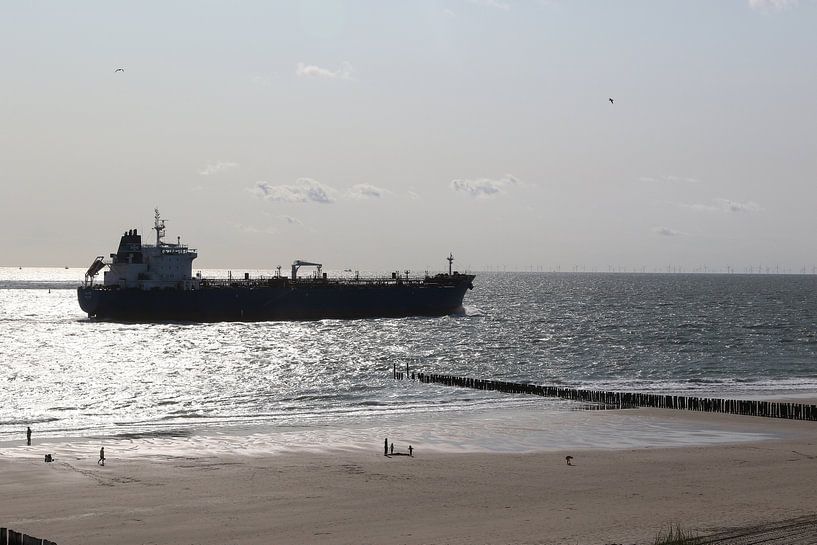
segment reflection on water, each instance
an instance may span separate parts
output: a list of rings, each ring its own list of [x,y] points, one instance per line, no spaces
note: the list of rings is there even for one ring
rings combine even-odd
[[[271,323],[161,324],[129,324],[89,321],[79,309],[74,290],[57,288],[77,285],[83,269],[43,269],[32,271],[0,268],[0,376],[7,399],[0,407],[0,440],[15,436],[29,424],[41,435],[149,433],[217,426],[317,426],[397,415],[431,415],[510,407],[531,402],[524,397],[391,380],[392,366],[430,372],[605,389],[712,392],[746,397],[769,391],[817,392],[817,278],[810,276],[523,274],[480,274],[466,297],[466,315],[431,319],[423,318]],[[536,399],[540,409],[557,415],[565,406],[560,401]]]

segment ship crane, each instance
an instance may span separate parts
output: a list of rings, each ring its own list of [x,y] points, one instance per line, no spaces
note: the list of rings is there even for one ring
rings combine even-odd
[[[313,266],[317,268],[318,277],[321,274],[322,264],[318,263],[309,262],[300,260],[296,260],[292,263],[291,274],[291,279],[296,281],[298,269],[302,266]]]
[[[98,256],[91,265],[85,274],[85,286],[93,286],[93,281],[97,274],[107,265],[103,261],[103,256]]]

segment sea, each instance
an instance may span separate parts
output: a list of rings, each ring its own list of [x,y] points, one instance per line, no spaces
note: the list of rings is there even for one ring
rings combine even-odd
[[[16,441],[28,425],[38,437],[157,437],[239,429],[247,437],[265,430],[345,429],[398,420],[427,424],[444,442],[447,427],[477,415],[493,415],[534,408],[553,423],[577,407],[572,402],[453,388],[394,379],[393,371],[435,373],[606,390],[663,392],[751,399],[817,397],[817,275],[477,272],[473,290],[466,293],[463,312],[447,317],[250,323],[118,323],[89,319],[78,307],[76,288],[82,281],[84,268],[0,268],[0,442]],[[228,271],[204,270],[204,277],[226,277]],[[247,271],[253,276],[272,272]]]

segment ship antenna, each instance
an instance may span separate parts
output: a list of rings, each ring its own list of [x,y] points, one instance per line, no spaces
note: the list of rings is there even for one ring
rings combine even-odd
[[[155,210],[155,218],[154,229],[156,232],[157,239],[156,240],[156,245],[158,248],[161,244],[161,240],[165,233],[165,220],[161,219],[158,207]]]
[[[449,277],[452,273],[452,265],[454,260],[453,255],[453,253],[450,253],[449,257],[445,259],[449,262]]]

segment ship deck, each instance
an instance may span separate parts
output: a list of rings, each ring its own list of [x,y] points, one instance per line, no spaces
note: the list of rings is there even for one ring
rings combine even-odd
[[[237,278],[202,277],[198,281],[198,289],[219,288],[240,288],[299,287],[361,287],[374,288],[381,287],[385,288],[402,286],[411,287],[431,287],[454,286],[473,281],[474,275],[457,273],[453,275],[443,275],[420,277],[340,277],[332,278],[310,277],[300,277],[294,280],[284,276]],[[118,286],[107,286],[100,284],[95,284],[90,288],[97,289],[118,289]]]

